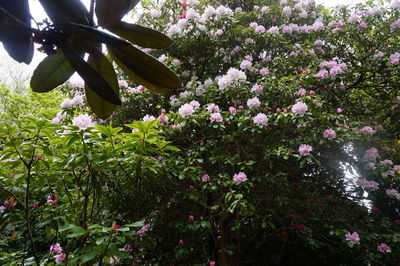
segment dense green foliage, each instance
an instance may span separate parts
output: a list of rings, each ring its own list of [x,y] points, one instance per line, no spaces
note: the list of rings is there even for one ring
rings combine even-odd
[[[140,18],[141,23],[167,33],[175,43],[165,50],[146,50],[177,73],[186,86],[165,97],[141,86],[120,72],[122,106],[107,120],[94,122],[84,101],[82,85],[70,83],[67,90],[75,92],[62,102],[61,110],[51,122],[35,120],[16,126],[5,123],[1,125],[2,143],[0,171],[0,195],[5,201],[0,226],[2,263],[10,265],[39,262],[46,264],[61,263],[72,265],[88,264],[153,265],[398,265],[400,255],[400,165],[400,127],[399,12],[396,2],[390,7],[372,1],[354,8],[327,9],[321,6],[290,1],[177,1],[143,2],[145,12]]]

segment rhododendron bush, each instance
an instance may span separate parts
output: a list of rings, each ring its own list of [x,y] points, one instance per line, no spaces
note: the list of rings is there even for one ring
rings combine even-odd
[[[27,258],[35,254],[50,263],[86,263],[133,265],[161,264],[190,265],[395,265],[400,262],[400,134],[400,70],[399,66],[400,40],[400,4],[374,1],[352,7],[340,7],[330,10],[313,2],[260,0],[237,1],[165,0],[143,4],[144,13],[139,15],[141,23],[166,33],[175,41],[169,48],[162,50],[146,50],[176,72],[185,86],[170,95],[157,94],[119,74],[124,90],[121,94],[122,106],[106,121],[98,121],[86,113],[81,87],[62,104],[62,108],[51,124],[45,123],[46,130],[30,137],[23,131],[5,128],[24,141],[15,142],[11,136],[5,141],[2,174],[4,205],[0,210],[7,219],[3,223],[4,251],[18,258]],[[32,197],[29,202],[22,200],[29,192]],[[14,260],[8,254],[5,262]]]

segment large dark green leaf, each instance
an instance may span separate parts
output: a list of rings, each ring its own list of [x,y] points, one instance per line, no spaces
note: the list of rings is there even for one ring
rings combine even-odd
[[[30,85],[33,91],[38,92],[48,92],[67,81],[72,75],[75,71],[62,52],[58,50],[58,52],[52,55],[47,56],[38,66],[35,70],[30,81]]]
[[[107,28],[112,27],[118,23],[122,19],[124,15],[128,12],[135,6],[136,6],[139,0],[97,0],[96,3],[96,9],[95,9],[98,20],[99,25]]]
[[[172,40],[167,36],[160,32],[152,29],[135,24],[131,24],[121,21],[111,28],[109,28],[110,31],[140,46],[148,48],[163,48],[167,47],[172,44]]]
[[[112,46],[106,45],[114,61],[133,79],[147,88],[160,92],[166,93],[172,89],[181,87],[181,83],[176,74],[163,64],[151,56],[130,45],[128,46]]]
[[[111,63],[107,59],[101,52],[96,50],[98,52],[94,52],[89,55],[88,62],[93,68],[96,71],[103,77],[114,90],[117,95],[119,94],[119,88],[117,76]],[[86,96],[88,103],[92,110],[96,115],[102,119],[105,119],[109,117],[115,109],[116,106],[106,101],[100,97],[86,84],[85,88]]]
[[[87,38],[94,41],[114,45],[127,45],[128,43],[124,40],[115,35],[96,29],[96,28],[80,24],[72,23],[61,23],[57,25],[57,26],[65,31],[76,35],[81,38]]]
[[[57,44],[60,46],[66,57],[72,66],[84,80],[87,85],[100,97],[105,100],[113,104],[120,105],[121,103],[119,97],[105,79],[96,72],[88,63],[84,61],[78,53],[67,43],[61,42]]]
[[[8,54],[15,60],[21,63],[22,62],[29,64],[33,57],[33,53],[34,49],[32,39],[31,41],[32,34],[28,31],[20,31],[17,30],[13,31],[0,31],[0,39],[3,43],[3,45]],[[7,0],[0,0],[0,7],[4,8],[7,12],[16,18],[25,25],[20,26],[30,27],[31,23],[30,24],[31,16],[30,14],[28,0],[15,0],[11,1]],[[10,19],[7,15],[0,12],[0,24],[4,26],[10,25]],[[15,22],[11,22],[13,25],[19,24]]]
[[[39,0],[41,4],[44,8],[46,12],[53,22],[57,23],[68,22],[76,22],[76,23],[88,25],[90,21],[89,12],[80,0]]]

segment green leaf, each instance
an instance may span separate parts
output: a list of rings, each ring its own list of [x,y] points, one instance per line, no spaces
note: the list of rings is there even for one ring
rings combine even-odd
[[[145,27],[136,24],[132,24],[121,21],[111,28],[109,30],[114,33],[137,45],[148,48],[165,48],[171,45],[173,41],[169,37],[158,31]]]
[[[145,222],[144,224],[144,221],[139,221],[131,224],[127,224],[124,226],[129,227],[140,227],[144,226]]]
[[[101,254],[101,250],[97,248],[94,248],[91,252],[86,254],[82,256],[81,257],[81,263],[85,263],[91,260],[97,256],[97,255]]]
[[[57,25],[59,27],[65,31],[70,33],[75,34],[81,38],[86,38],[90,39],[94,41],[118,46],[119,45],[127,45],[128,43],[124,40],[113,34],[108,33],[104,31],[99,30],[93,27],[75,23],[61,23]]]
[[[47,56],[38,66],[35,70],[30,81],[30,85],[33,91],[38,92],[48,92],[67,81],[71,77],[74,72],[74,70],[71,65],[68,61],[63,53],[60,51],[55,54]]]
[[[119,95],[119,86],[117,76],[113,67],[111,63],[107,59],[107,58],[98,51],[97,52],[91,53],[88,59],[88,63],[92,66],[95,71],[101,75],[108,84],[114,91],[116,95]],[[96,115],[102,119],[106,119],[112,114],[116,107],[114,104],[110,103],[97,95],[93,89],[87,84],[85,84],[85,91],[88,103],[92,110]]]
[[[79,54],[67,43],[59,42],[59,44],[67,59],[73,67],[84,80],[87,85],[100,97],[104,100],[109,102],[113,104],[120,105],[121,103],[119,97],[113,89],[104,78],[97,73],[88,63],[83,60]]]
[[[113,26],[121,20],[125,14],[131,10],[141,0],[96,0],[96,6],[95,10],[99,25],[107,28]]]
[[[133,79],[147,88],[159,92],[166,93],[173,89],[182,87],[180,80],[175,74],[175,73],[163,64],[151,56],[130,45],[128,46],[113,46],[107,45],[107,47],[113,60],[120,66],[123,71]]]
[[[90,20],[89,17],[89,12],[80,0],[56,0],[58,1],[50,0],[39,0],[41,4],[52,21],[56,23],[69,22],[75,22],[80,24],[84,24],[88,25]]]
[[[0,40],[8,54],[15,60],[21,63],[22,62],[29,64],[33,57],[34,48],[32,38],[32,33],[28,31],[24,30],[18,30],[14,29],[13,31],[7,31],[1,30],[0,35]],[[2,7],[13,16],[23,22],[26,27],[30,28],[31,24],[31,17],[29,9],[29,5],[28,0],[21,0],[19,1],[7,1],[6,5],[3,0],[0,6]],[[5,15],[1,14],[2,21],[2,25],[7,27],[14,24],[8,23],[4,23]]]

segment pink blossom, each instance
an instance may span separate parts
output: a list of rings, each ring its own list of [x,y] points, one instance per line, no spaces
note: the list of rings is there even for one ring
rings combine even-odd
[[[143,120],[144,123],[147,123],[152,121],[156,119],[154,116],[149,115],[145,115],[142,120]]]
[[[364,132],[371,135],[375,133],[375,130],[371,129],[373,128],[369,126],[365,126],[357,131],[362,132]]]
[[[364,165],[364,169],[369,170],[373,170],[377,167],[375,167],[375,163],[371,162],[369,162]]]
[[[266,115],[262,113],[257,114],[254,118],[253,116],[253,122],[258,125],[266,125],[268,123],[268,119]]]
[[[386,244],[384,243],[382,243],[378,245],[378,250],[383,253],[389,253],[391,252],[391,248]]]
[[[342,108],[338,107],[336,110],[337,113],[342,113],[343,112]]]
[[[218,113],[212,113],[210,119],[211,122],[223,122],[223,118],[221,114],[217,112]]]
[[[400,59],[400,53],[397,52],[391,55],[390,56],[390,60],[393,65],[397,65],[399,63]]]
[[[328,129],[324,131],[323,136],[326,138],[331,140],[336,138],[336,132],[332,129]]]
[[[316,77],[320,78],[324,78],[328,77],[329,73],[327,70],[323,69],[324,70],[320,70],[316,75]]]
[[[286,6],[282,9],[282,13],[285,15],[290,16],[292,13],[292,11],[290,7],[288,6]]]
[[[250,108],[260,107],[261,103],[257,97],[253,97],[255,98],[249,99],[247,101],[247,106]]]
[[[202,181],[205,182],[211,181],[210,180],[210,176],[208,174],[204,174],[202,177]]]
[[[302,102],[297,102],[297,103],[293,105],[291,109],[292,113],[297,114],[304,114],[308,109],[307,104],[306,104]]]
[[[400,8],[400,0],[394,0],[390,6],[392,8]]]
[[[264,6],[261,8],[261,12],[265,13],[269,12],[269,7],[268,6]]]
[[[378,150],[374,147],[371,148],[367,150],[366,151],[363,157],[365,159],[371,161],[375,161],[378,155]]]
[[[379,188],[379,184],[377,182],[373,181],[367,181],[369,180],[359,178],[356,182],[357,185],[365,189],[367,189],[373,191],[378,189]]]
[[[264,26],[260,25],[259,25],[255,28],[255,32],[260,33],[264,33],[266,30]]]
[[[216,262],[214,261],[210,261],[209,264],[209,266],[215,266],[216,264]]]
[[[252,65],[251,61],[245,60],[243,60],[240,65],[240,68],[243,69],[247,69],[251,67]]]
[[[194,100],[193,100],[189,103],[193,108],[194,110],[198,109],[200,107],[200,103],[198,101]]]
[[[4,206],[0,206],[0,213],[3,213],[6,209],[6,207]]]
[[[61,253],[55,256],[55,263],[57,264],[61,264],[63,260],[64,260],[68,257],[67,256],[65,253]]]
[[[219,106],[213,103],[212,103],[207,106],[207,110],[210,112],[218,112],[220,110]]]
[[[233,179],[233,181],[237,183],[238,184],[239,184],[248,180],[246,174],[244,172],[240,172],[236,174],[234,174]]]
[[[400,193],[395,189],[387,189],[386,192],[387,196],[392,197],[390,198],[395,198],[399,200],[400,200]]]
[[[304,156],[309,155],[310,155],[311,151],[313,151],[313,150],[312,146],[305,144],[301,144],[299,147],[299,151],[300,155]]]
[[[259,71],[260,74],[264,77],[268,76],[269,74],[269,69],[265,67],[263,69],[262,67]]]
[[[360,238],[358,233],[357,232],[353,232],[351,235],[349,231],[348,233],[345,234],[346,240],[347,240],[354,244],[359,244],[360,242]]]
[[[55,194],[51,194],[53,195],[49,195],[47,198],[47,203],[52,206],[53,206],[57,205],[58,201],[58,196]]]
[[[251,91],[257,93],[262,93],[263,91],[263,87],[262,85],[254,84],[252,87]]]
[[[62,250],[62,248],[60,244],[58,243],[54,244],[50,247],[50,253],[60,253]]]
[[[380,161],[380,165],[385,166],[383,167],[388,167],[392,165],[393,165],[393,161],[388,159],[384,159],[386,160]]]
[[[184,104],[184,105],[180,107],[178,111],[179,113],[182,117],[186,117],[192,115],[194,111],[194,107],[193,109],[192,105],[188,104]]]
[[[229,107],[229,110],[230,114],[235,115],[237,111],[235,107]]]
[[[164,115],[160,115],[158,118],[158,121],[163,123],[167,123],[169,119],[168,117]]]
[[[75,126],[79,127],[80,129],[84,129],[88,127],[92,127],[96,125],[96,123],[92,121],[92,117],[87,114],[82,114],[78,116],[73,118],[72,123]]]

